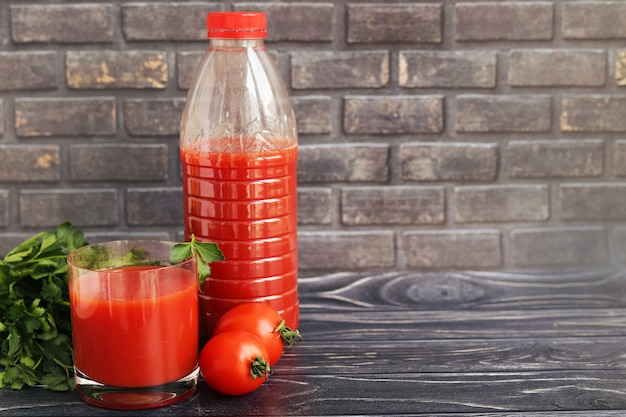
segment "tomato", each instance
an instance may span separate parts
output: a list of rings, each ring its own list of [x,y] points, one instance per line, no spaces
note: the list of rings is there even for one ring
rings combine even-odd
[[[290,346],[295,342],[300,340],[302,335],[297,331],[285,326],[285,322],[277,311],[272,307],[266,304],[257,302],[244,303],[230,309],[219,318],[213,330],[213,335],[217,335],[223,332],[231,330],[242,330],[250,332],[260,338],[265,346],[269,354],[269,363],[271,367],[280,359],[284,351],[285,345]]]
[[[254,391],[266,380],[271,368],[268,361],[269,355],[262,341],[256,336],[248,332],[237,330],[233,330],[218,334],[210,339],[202,349],[199,357],[200,371],[207,384],[216,391],[232,396],[241,395]]]

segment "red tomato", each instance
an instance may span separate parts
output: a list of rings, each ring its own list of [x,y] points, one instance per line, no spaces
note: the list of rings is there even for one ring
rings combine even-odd
[[[269,361],[271,367],[282,357],[285,345],[290,346],[295,342],[300,340],[301,336],[298,330],[293,330],[285,325],[284,321],[278,312],[272,307],[266,304],[253,302],[242,304],[229,310],[219,318],[213,330],[213,335],[232,330],[242,330],[250,332],[260,338],[265,346],[269,354]]]
[[[266,380],[270,370],[269,355],[262,341],[256,336],[248,332],[237,330],[233,330],[218,334],[210,339],[202,349],[199,357],[200,371],[207,384],[216,391],[232,396],[246,394],[256,389]]]

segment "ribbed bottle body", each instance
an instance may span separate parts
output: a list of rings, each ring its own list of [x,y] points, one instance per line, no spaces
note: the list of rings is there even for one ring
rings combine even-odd
[[[279,311],[290,327],[297,328],[299,319],[299,306],[297,286],[297,133],[294,115],[280,73],[260,40],[219,40],[212,42],[197,70],[189,92],[181,126],[181,157],[183,180],[185,236],[188,240],[194,235],[197,240],[217,242],[226,260],[211,264],[211,275],[201,287],[200,301],[200,341],[207,340],[217,319],[229,309],[244,302],[259,301],[269,304]]]

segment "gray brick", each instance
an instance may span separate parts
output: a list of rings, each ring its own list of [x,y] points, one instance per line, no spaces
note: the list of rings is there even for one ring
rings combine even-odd
[[[442,5],[428,4],[399,4],[380,3],[376,4],[351,4],[347,6],[347,43],[376,43],[380,42],[391,43],[399,42],[414,43],[441,43],[443,39],[443,10]]]
[[[443,187],[386,186],[378,187],[343,187],[341,194],[341,218],[344,225],[416,224],[442,224],[445,219],[445,192]]]
[[[142,2],[122,5],[122,27],[125,40],[130,41],[206,41],[208,45],[206,23],[207,13],[215,11],[225,11],[224,6],[214,2],[190,2],[179,4],[172,2]]]
[[[456,132],[478,133],[483,132],[548,132],[551,128],[552,109],[551,98],[547,96],[520,95],[510,96],[463,95],[457,98],[457,109],[455,123]]]
[[[622,39],[626,38],[626,27],[623,22],[626,21],[626,4],[622,1],[581,1],[577,2],[564,2],[562,5],[562,34],[565,39]]]
[[[9,208],[10,194],[8,190],[1,189],[0,192],[0,227],[5,227],[9,226]],[[0,244],[0,259],[2,259],[4,254],[2,250],[2,246]],[[7,253],[10,249],[12,248],[8,248]]]
[[[588,183],[582,183],[580,184],[561,184],[559,189],[560,209],[561,218],[565,220],[599,220],[606,221],[626,219],[626,205],[624,205],[624,196],[626,192],[626,184],[620,183],[603,184],[599,183],[592,184]]]
[[[510,234],[510,254],[512,261],[512,266],[518,268],[547,268],[579,267],[605,264],[609,260],[606,233],[603,227],[589,227],[565,228],[534,228],[513,230]]]
[[[626,50],[619,50],[617,56],[615,60],[615,79],[618,86],[626,86]]]
[[[370,144],[341,144],[337,145],[303,145],[299,146],[298,170],[298,180],[300,184],[311,183],[340,182],[387,182],[389,178],[389,168],[388,164],[389,154],[389,149],[388,145]]]
[[[443,129],[443,96],[421,96],[417,97],[395,96],[347,96],[344,100],[344,119],[343,123],[345,132],[349,134],[396,134],[419,133],[440,133]]]
[[[182,113],[185,105],[185,99],[157,99],[153,100],[139,99],[132,99],[130,100],[125,100],[123,107],[124,123],[125,127],[130,134],[138,136],[149,136],[178,135],[180,131],[180,125]]]
[[[72,181],[166,181],[168,177],[168,145],[159,144],[78,144],[70,146],[69,153],[69,176]]]
[[[114,39],[113,8],[110,4],[69,4],[47,5],[38,4],[36,5],[20,5],[11,7],[11,27],[12,39],[18,43],[31,43],[36,42],[55,43],[111,43]]]
[[[454,15],[455,38],[460,41],[515,41],[550,40],[553,36],[554,7],[552,2],[509,2],[494,3],[474,2],[456,3]]]
[[[613,174],[617,177],[626,177],[626,140],[617,140],[614,144],[612,155],[613,159]]]
[[[56,66],[56,52],[29,52],[21,51],[19,52],[6,52],[0,53],[0,90],[6,91],[23,90],[53,89],[57,87]]]
[[[613,254],[615,261],[623,266],[626,265],[626,227],[616,227],[613,232],[613,243],[614,247],[613,250]]]
[[[236,11],[244,11],[253,10],[266,13],[267,21],[267,40],[271,41],[327,42],[333,40],[335,36],[335,12],[333,3],[329,2],[323,3],[308,3],[294,4],[274,2],[251,2],[247,3],[235,3],[232,9]]]
[[[401,178],[406,181],[491,181],[496,178],[498,167],[498,144],[482,143],[410,143],[400,145],[399,156],[400,162]]]
[[[330,51],[312,52],[308,51],[303,53],[297,52],[291,54],[291,80],[293,89],[313,89],[328,88],[332,89],[345,88],[379,88],[385,86],[389,81],[389,53],[385,51]]]
[[[333,204],[332,189],[324,187],[298,187],[298,223],[301,225],[330,225],[332,221]]]
[[[454,188],[454,195],[456,211],[455,220],[460,223],[544,221],[548,220],[550,212],[550,193],[547,185],[486,185],[482,186],[460,186]]]
[[[567,96],[562,99],[562,112],[560,118],[560,127],[563,132],[626,132],[626,97],[620,96],[596,95],[588,94],[590,95],[571,96]]]
[[[59,145],[44,145],[32,144],[30,145],[0,145],[0,182],[55,182],[60,180]]]
[[[434,88],[495,88],[496,82],[497,56],[495,52],[489,51],[401,51],[399,55],[399,83],[401,87]]]
[[[607,57],[605,50],[599,49],[592,50],[515,50],[510,53],[508,83],[513,86],[558,86],[573,87],[577,86],[590,87],[594,86],[599,87],[606,83]]]
[[[183,224],[183,196],[182,189],[178,188],[132,188],[128,189],[125,196],[126,202],[126,212],[128,225],[135,226],[175,225],[180,226]]]
[[[68,51],[66,55],[66,75],[68,87],[76,89],[107,89],[122,88],[145,89],[164,89],[168,81],[168,66],[165,52],[157,51]]]
[[[298,262],[300,270],[349,270],[375,268],[389,268],[396,265],[395,242],[394,233],[389,231],[355,231],[351,232],[325,231],[305,231],[298,234]]]
[[[176,55],[177,83],[178,87],[183,90],[188,90],[190,87],[194,73],[204,54],[204,51],[194,52],[178,52]]]
[[[115,102],[113,98],[103,97],[99,98],[15,98],[15,128],[18,136],[22,137],[45,136],[63,136],[100,135],[114,135],[116,128],[116,119]]]
[[[58,190],[21,190],[19,197],[19,210],[20,226],[25,227],[55,227],[65,221],[69,221],[78,227],[113,226],[118,225],[117,192],[111,189],[86,189]]]
[[[499,230],[443,230],[441,231],[409,231],[403,233],[402,238],[407,266],[413,268],[446,269],[479,268],[496,268],[502,266],[502,256]]]
[[[325,96],[309,96],[305,97],[294,97],[291,99],[297,121],[298,131],[301,134],[324,134],[332,132],[332,122],[333,116],[332,105],[332,101],[331,97]]]
[[[544,140],[540,141],[511,141],[506,150],[508,171],[510,178],[555,178],[578,177],[596,177],[602,175],[604,168],[604,142],[600,140]]]

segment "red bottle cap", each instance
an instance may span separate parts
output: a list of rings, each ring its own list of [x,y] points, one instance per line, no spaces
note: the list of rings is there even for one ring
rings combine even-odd
[[[235,39],[262,39],[266,37],[266,14],[259,12],[216,12],[208,14],[207,19],[208,38]]]

